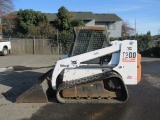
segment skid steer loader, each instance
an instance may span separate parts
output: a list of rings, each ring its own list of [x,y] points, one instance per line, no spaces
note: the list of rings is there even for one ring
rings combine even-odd
[[[64,103],[122,103],[128,100],[128,93],[126,85],[135,85],[140,82],[141,76],[141,55],[137,53],[137,40],[128,40],[118,41],[118,40],[110,42],[108,38],[108,34],[105,27],[75,27],[74,29],[73,38],[68,56],[64,56],[56,62],[55,66],[41,77],[39,83],[38,83],[24,93],[18,97],[16,101],[19,103],[26,102],[26,103],[33,102],[37,103],[40,102],[48,102],[49,97],[55,94],[55,96],[59,102]]]

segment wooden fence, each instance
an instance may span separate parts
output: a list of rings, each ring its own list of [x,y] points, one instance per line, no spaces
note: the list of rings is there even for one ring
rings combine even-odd
[[[49,44],[49,40],[47,39],[25,39],[13,38],[9,41],[11,41],[11,49],[10,53],[13,54],[53,54],[57,55],[58,54],[58,50],[57,47],[53,47]]]

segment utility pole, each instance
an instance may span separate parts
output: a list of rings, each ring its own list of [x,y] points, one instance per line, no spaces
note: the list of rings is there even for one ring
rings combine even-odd
[[[2,29],[2,20],[0,16],[0,40],[4,39],[3,38]]]
[[[58,56],[60,53],[60,46],[58,36],[58,28],[57,30],[57,39],[58,49],[57,47],[58,51]]]
[[[136,38],[136,33],[137,35],[136,30],[136,18],[135,21],[135,40]]]

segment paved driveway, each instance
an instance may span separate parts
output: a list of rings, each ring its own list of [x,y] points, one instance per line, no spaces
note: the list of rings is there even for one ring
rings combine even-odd
[[[60,56],[56,55],[57,56],[53,55],[10,55],[6,56],[0,56],[0,68],[10,66],[18,66],[16,65],[20,66],[20,65],[22,66],[35,67],[50,66],[54,64],[57,59],[59,59]]]

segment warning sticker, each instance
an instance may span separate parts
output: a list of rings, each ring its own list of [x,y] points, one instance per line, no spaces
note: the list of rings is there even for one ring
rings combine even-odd
[[[125,62],[135,62],[137,60],[134,58],[122,58],[122,61]]]
[[[127,79],[132,79],[132,76],[127,76]]]

